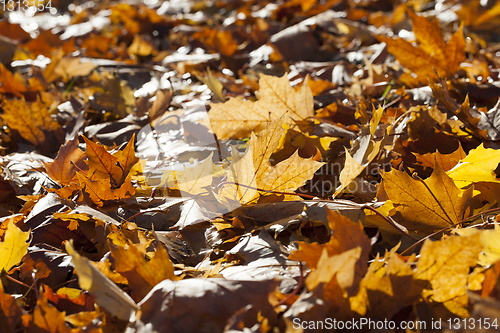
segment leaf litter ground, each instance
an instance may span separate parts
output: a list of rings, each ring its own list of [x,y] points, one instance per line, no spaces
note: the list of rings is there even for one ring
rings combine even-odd
[[[499,54],[496,32],[500,24],[500,5],[486,1],[382,1],[294,0],[271,3],[264,1],[51,1],[7,2],[0,9],[1,176],[0,181],[0,332],[257,332],[344,331],[351,322],[361,332],[380,329],[395,332],[435,332],[498,331],[500,312],[500,262],[499,99]]]

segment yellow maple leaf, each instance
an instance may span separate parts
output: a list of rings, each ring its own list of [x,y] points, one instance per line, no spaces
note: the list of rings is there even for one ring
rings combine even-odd
[[[480,233],[475,233],[469,236],[452,236],[443,240],[434,242],[427,240],[422,247],[417,265],[417,270],[414,276],[417,279],[430,281],[431,289],[427,289],[422,292],[423,296],[430,299],[435,302],[443,303],[446,308],[453,313],[462,317],[468,317],[469,314],[467,308],[468,303],[467,288],[467,278],[470,272],[470,268],[476,266],[479,254],[482,250],[483,246],[480,241]]]
[[[54,147],[58,147],[64,138],[64,133],[61,127],[51,116],[47,107],[39,98],[34,102],[28,104],[24,98],[14,100],[2,100],[2,106],[4,113],[2,117],[8,127],[19,132],[21,136],[35,146],[40,148],[44,151],[51,151]]]
[[[422,180],[414,179],[404,172],[394,170],[384,173],[382,185],[387,198],[393,202],[395,208],[402,216],[402,221],[398,221],[410,231],[425,233],[431,233],[435,231],[449,226],[462,220],[466,212],[473,189],[461,190],[456,187],[452,179],[436,164],[433,173],[428,179]]]
[[[283,122],[283,117],[274,121],[264,130],[257,137],[253,132],[248,147],[243,157],[239,158],[235,155],[227,173],[228,181],[235,183],[226,185],[222,188],[220,195],[225,198],[232,200],[236,200],[246,204],[251,202],[259,196],[259,192],[256,188],[267,190],[292,192],[301,186],[308,180],[312,178],[316,170],[324,164],[313,160],[301,158],[296,151],[290,158],[279,163],[275,166],[271,166],[269,159],[276,148],[285,131],[282,126]]]
[[[261,131],[272,121],[279,118],[288,112],[288,118],[297,121],[303,121],[310,117],[314,116],[313,96],[307,82],[303,84],[300,90],[296,91],[292,88],[286,75],[280,78],[262,74],[259,81],[258,102],[246,101],[240,98],[232,98],[228,101],[224,103],[212,103],[208,117],[212,130],[219,139],[241,139],[246,137],[253,131],[257,133]]]
[[[482,182],[491,182],[500,183],[500,181],[495,176],[495,170],[500,162],[500,150],[496,149],[485,148],[481,142],[481,145],[475,149],[471,150],[467,156],[463,159],[451,170],[447,172],[448,176],[452,178],[458,188],[463,188],[473,183]]]
[[[206,187],[211,186],[213,178],[212,175],[212,162],[213,152],[202,162],[193,167],[185,167],[184,172],[177,180],[178,185],[180,190],[190,194],[195,195],[207,192]]]
[[[13,267],[18,264],[27,252],[28,247],[30,242],[28,242],[31,233],[30,231],[24,232],[20,229],[14,224],[14,219],[10,218],[8,221],[7,229],[4,236],[4,241],[0,243],[0,272],[3,271],[7,272]]]

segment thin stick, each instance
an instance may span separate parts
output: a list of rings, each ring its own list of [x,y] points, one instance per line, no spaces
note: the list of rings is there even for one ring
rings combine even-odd
[[[439,230],[419,240],[414,244],[409,247],[400,253],[400,255],[403,255],[413,249],[417,246],[422,243],[426,240],[439,234],[442,233],[467,221],[483,215],[486,214],[498,211],[500,211],[500,208],[492,208],[494,209],[487,210],[483,212],[473,215],[462,220],[449,226]]]

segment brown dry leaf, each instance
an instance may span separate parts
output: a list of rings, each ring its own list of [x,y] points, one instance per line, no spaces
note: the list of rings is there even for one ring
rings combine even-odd
[[[21,323],[21,319],[25,312],[17,303],[15,298],[11,295],[4,292],[4,287],[0,282],[0,331],[8,333],[13,333],[17,331]]]
[[[292,88],[286,75],[280,78],[262,74],[259,83],[258,102],[245,101],[239,98],[232,98],[225,103],[211,104],[211,109],[208,115],[209,122],[212,130],[219,139],[241,139],[247,137],[253,130],[257,133],[263,130],[272,121],[281,117],[288,112],[288,114],[285,119],[289,119],[297,121],[303,121],[310,117],[314,116],[313,96],[306,81],[298,91]]]
[[[211,90],[214,95],[215,100],[218,102],[224,102],[224,97],[223,90],[224,86],[222,84],[211,71],[208,67],[207,69],[207,75],[205,76],[197,74],[196,75],[197,78],[202,82],[207,85],[207,87]]]
[[[450,154],[442,154],[438,151],[422,155],[415,153],[414,154],[416,157],[418,163],[424,167],[429,168],[434,168],[436,162],[440,166],[442,170],[446,172],[450,170],[458,164],[460,160],[464,159],[467,155],[462,148],[462,147],[459,143],[459,148]]]
[[[348,289],[354,285],[356,276],[355,271],[355,267],[360,258],[362,252],[361,247],[356,247],[341,253],[331,256],[328,255],[328,250],[324,247],[318,261],[316,269],[311,272],[307,277],[305,283],[308,289],[313,291],[320,283],[325,284],[330,282],[335,277],[339,286],[344,290]],[[328,300],[334,300],[335,298],[328,298]]]
[[[411,305],[418,299],[423,288],[427,282],[415,280],[413,276],[414,272],[412,266],[412,262],[405,262],[395,253],[397,247],[386,254],[384,258],[377,257],[370,265],[366,274],[360,283],[360,289],[357,295],[350,298],[351,309],[363,316],[367,316],[373,318],[392,318],[393,315],[403,308]]]
[[[141,56],[145,56],[154,55],[155,51],[155,49],[153,45],[149,42],[145,40],[138,35],[135,35],[132,43],[128,48],[128,53],[131,55]]]
[[[277,324],[276,315],[269,301],[270,295],[280,283],[276,280],[256,281],[232,281],[219,278],[197,278],[177,281],[165,280],[158,284],[141,302],[142,315],[140,319],[144,324],[149,323],[154,331],[190,332],[215,331],[222,332],[227,324],[229,319],[243,311],[243,315],[250,310],[258,311],[260,315],[269,319],[271,325]],[[193,309],[196,309],[196,315],[193,317]]]
[[[18,131],[21,136],[32,144],[44,151],[52,151],[54,147],[58,147],[64,138],[64,134],[60,126],[50,115],[47,107],[43,104],[39,98],[34,102],[28,104],[24,98],[14,100],[3,100],[2,105],[4,112],[2,118],[9,128]]]
[[[64,82],[68,82],[75,77],[80,76],[88,76],[97,66],[90,61],[82,62],[82,58],[74,57],[64,57],[64,53],[61,49],[52,59],[52,62],[45,68],[44,72],[44,76],[49,84],[50,83],[60,79]]]
[[[138,309],[138,307],[135,302],[115,284],[95,267],[87,258],[83,257],[76,252],[73,247],[72,242],[69,241],[65,244],[67,253],[72,256],[72,261],[75,266],[75,270],[78,277],[78,281],[81,288],[87,290],[96,297],[96,304],[102,307],[118,318],[128,322]]]
[[[61,184],[67,184],[75,179],[77,170],[84,170],[88,169],[87,165],[84,162],[85,154],[78,146],[78,139],[76,136],[74,139],[69,141],[63,146],[60,149],[57,156],[53,162],[48,163],[44,162],[47,173],[51,178]]]
[[[477,265],[478,257],[483,248],[480,239],[480,231],[469,236],[452,236],[443,240],[434,242],[426,240],[420,252],[420,257],[417,264],[417,270],[414,275],[416,279],[425,280],[430,282],[432,289],[427,289],[422,292],[422,295],[432,301],[443,303],[448,310],[457,315],[463,317],[468,317],[469,313],[467,309],[468,302],[467,289],[467,278],[470,272],[470,268]]]
[[[88,172],[90,179],[96,180],[101,179],[108,179],[113,189],[114,188],[119,188],[124,182],[130,170],[138,161],[133,148],[135,135],[134,135],[123,151],[116,152],[112,155],[101,145],[93,142],[85,137],[84,138],[87,145],[86,154],[88,158],[89,171]]]
[[[361,223],[356,223],[337,212],[325,208],[328,220],[328,224],[331,231],[331,236],[329,242],[324,244],[320,244],[316,242],[310,244],[303,242],[298,242],[298,250],[293,252],[290,256],[290,260],[298,260],[307,264],[309,268],[313,269],[317,267],[317,263],[325,248],[329,257],[339,254],[351,249],[358,247],[362,248],[362,257],[367,259],[371,246],[370,241],[365,233]],[[361,261],[365,261],[364,265],[366,269],[366,260]]]
[[[391,127],[390,126],[386,129],[383,139],[375,142],[374,135],[380,122],[380,120],[384,112],[384,108],[380,107],[374,111],[369,122],[362,127],[360,136],[353,143],[350,153],[345,147],[346,155],[345,163],[339,178],[341,185],[334,193],[333,197],[337,196],[353,182],[374,159],[378,154],[383,144],[384,144]]]
[[[115,77],[110,73],[106,73],[101,75],[106,87],[107,93],[103,95],[96,94],[97,101],[99,105],[103,105],[106,110],[114,110],[114,113],[121,118],[125,117],[134,112],[136,99],[132,90],[126,81],[120,79]]]
[[[447,43],[443,39],[438,20],[431,21],[425,17],[416,14],[408,8],[407,12],[413,24],[413,31],[420,46],[415,47],[409,42],[400,38],[395,39],[383,36],[376,36],[379,40],[386,43],[390,53],[394,55],[401,65],[407,68],[417,75],[416,78],[409,73],[405,73],[399,78],[402,82],[410,86],[415,86],[423,83],[427,83],[429,79],[433,81],[437,81],[436,72],[439,77],[446,78],[454,74],[459,68],[460,64],[465,58],[465,41],[463,33],[463,24],[454,34]]]
[[[167,90],[158,90],[156,93],[156,98],[153,103],[150,109],[149,110],[149,114],[151,121],[153,121],[163,115],[163,114],[166,110],[172,99],[173,94],[171,91]]]
[[[131,293],[132,298],[138,301],[144,297],[153,287],[165,279],[176,280],[178,279],[174,273],[174,268],[172,262],[170,261],[168,253],[161,243],[158,244],[154,257],[147,262],[144,256],[130,240],[126,239],[126,244],[123,246],[120,241],[114,243],[114,237],[110,235],[108,242],[111,253],[116,262],[115,267],[116,272],[127,278]]]
[[[233,162],[230,166],[227,172],[228,181],[236,183],[234,185],[230,184],[224,186],[220,192],[220,196],[231,200],[236,200],[242,203],[248,203],[255,199],[259,196],[258,188],[266,190],[291,192],[302,186],[305,182],[313,177],[315,171],[321,167],[322,163],[309,159],[301,158],[296,151],[290,158],[279,163],[275,166],[271,166],[269,159],[277,147],[280,139],[283,135],[285,131],[283,127],[283,116],[279,119],[274,121],[256,137],[253,133],[246,151],[242,158],[233,157]]]
[[[394,170],[384,173],[382,185],[388,199],[392,201],[396,211],[401,214],[402,220],[398,221],[411,232],[430,233],[449,226],[462,220],[465,216],[469,201],[471,198],[473,189],[462,190],[458,189],[452,179],[436,164],[434,170],[430,178],[423,180],[418,180],[414,179],[404,172]]]
[[[361,278],[365,275],[367,268],[367,262],[371,246],[370,240],[365,233],[361,223],[355,223],[346,217],[338,213],[325,208],[329,226],[331,230],[331,234],[329,242],[322,244],[315,242],[310,244],[303,242],[298,242],[298,250],[293,252],[289,258],[293,260],[298,260],[306,263],[309,268],[316,270],[321,270],[310,281],[306,280],[308,288],[313,285],[315,286],[320,282],[326,282],[330,281],[334,274],[337,274],[337,281],[339,285],[343,290],[347,290],[352,286],[356,289]],[[334,262],[347,252],[351,253],[344,258],[353,265],[352,267],[344,271],[345,276],[339,274],[340,269]],[[355,261],[351,263],[354,257],[356,257]],[[328,275],[330,278],[325,280]]]
[[[24,82],[20,80],[13,74],[0,62],[0,93],[10,93],[20,97],[23,93],[28,91],[28,88]]]
[[[29,331],[37,332],[35,331],[54,333],[69,333],[73,330],[66,324],[65,319],[65,312],[61,312],[57,310],[55,306],[49,304],[42,292],[41,295],[38,299],[36,306],[31,317],[28,325],[25,325]]]
[[[128,176],[119,188],[113,188],[110,182],[110,179],[91,179],[86,176],[81,172],[77,172],[77,176],[82,187],[85,192],[89,194],[90,198],[97,206],[102,207],[104,203],[103,201],[113,200],[117,200],[125,198],[129,195],[135,195],[135,188],[131,182],[131,175]]]
[[[13,267],[19,263],[27,252],[28,247],[30,242],[29,241],[31,233],[30,231],[24,232],[20,229],[14,224],[14,218],[9,218],[8,223],[3,242],[0,243],[0,272],[7,272]]]

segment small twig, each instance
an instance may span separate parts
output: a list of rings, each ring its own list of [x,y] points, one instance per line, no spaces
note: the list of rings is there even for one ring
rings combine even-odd
[[[411,239],[415,241],[418,241],[418,239],[407,233],[398,226],[397,225],[392,219],[392,218],[386,216],[380,212],[376,209],[368,205],[364,205],[364,208],[368,209],[372,211],[381,217],[388,223],[397,230],[404,235]]]
[[[15,283],[23,286],[29,289],[32,287],[22,282],[17,280],[10,276],[6,274],[5,277],[9,280]]]
[[[252,189],[263,192],[275,194],[290,195],[294,195],[310,199],[314,199],[318,197],[310,195],[291,192],[278,191],[270,190],[266,190],[246,185],[240,184],[236,182],[227,181],[223,181],[225,182],[222,182],[217,185],[217,189],[219,189],[223,186],[227,184],[235,185],[244,187]]]
[[[299,261],[300,276],[296,287],[286,298],[282,300],[276,305],[273,307],[277,307],[280,306],[284,304],[297,294],[303,286],[305,278],[304,277],[303,266],[301,261]]]
[[[491,213],[496,211],[500,211],[500,208],[492,208],[494,209],[487,210],[483,212],[473,215],[462,220],[449,226],[439,230],[419,240],[414,244],[409,247],[400,253],[400,255],[403,255],[407,253],[426,240],[459,225],[467,221],[481,216],[485,214]]]

